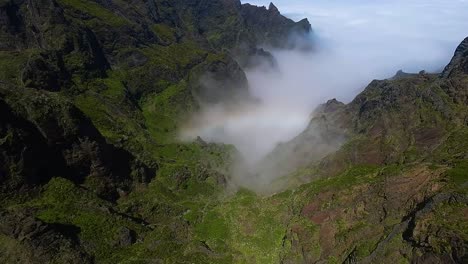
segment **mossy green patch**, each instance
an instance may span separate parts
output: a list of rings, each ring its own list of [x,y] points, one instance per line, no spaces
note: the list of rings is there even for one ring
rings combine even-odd
[[[380,240],[380,238],[366,238],[366,239],[360,242],[356,247],[356,257],[360,259],[361,259],[370,255],[375,249],[377,245]]]
[[[28,60],[36,51],[32,50],[25,50],[27,51],[18,52],[4,51],[0,51],[0,80],[7,81],[11,82],[15,84],[21,84],[21,78],[20,74],[22,70],[26,64]]]
[[[460,162],[457,164],[451,169],[446,172],[448,176],[455,185],[460,186],[464,184],[468,181],[468,159],[464,161]]]
[[[81,93],[74,97],[74,104],[90,118],[93,123],[103,136],[111,143],[124,147],[135,155],[144,160],[148,160],[157,156],[156,151],[156,142],[157,138],[152,137],[145,129],[144,117],[127,95],[127,90],[116,73],[110,72],[109,78],[101,79],[93,79],[85,83],[80,84],[77,88]]]
[[[163,41],[164,42],[170,43],[174,43],[176,41],[174,29],[164,24],[156,24],[152,26],[153,31],[159,39]]]
[[[228,227],[225,221],[220,214],[214,211],[209,211],[203,218],[201,223],[196,226],[196,231],[198,236],[203,239],[207,241],[216,240],[224,241],[228,239],[229,233]]]
[[[468,208],[467,204],[459,203],[442,203],[434,209],[430,218],[430,223],[434,225],[433,228],[435,230],[443,229],[459,236],[466,240],[468,239],[468,225],[467,216]],[[441,243],[446,243],[445,246],[450,247],[450,241],[440,240]]]
[[[314,181],[312,183],[306,184],[298,188],[299,190],[308,192],[310,194],[316,193],[320,191],[331,190],[337,191],[346,188],[359,184],[366,183],[371,183],[379,179],[376,174],[379,167],[374,165],[357,165],[353,166],[344,172],[339,175]]]
[[[167,143],[176,140],[178,135],[180,126],[182,121],[190,117],[186,115],[196,108],[196,105],[193,99],[185,81],[181,81],[179,84],[170,86],[161,93],[147,96],[145,101],[142,104],[143,113],[148,130],[152,135],[154,137]]]
[[[281,202],[273,198],[265,198],[259,197],[248,191],[242,191],[216,206],[205,214],[201,222],[196,225],[197,234],[201,240],[204,236],[212,237],[206,243],[211,247],[218,250],[230,250],[237,260],[236,263],[275,263],[279,262],[283,246],[283,239],[287,231],[287,227],[283,223],[286,204],[281,204]]]
[[[134,222],[129,218],[126,218],[119,214],[112,213],[112,204],[101,199],[91,192],[76,185],[68,180],[61,178],[53,178],[45,187],[41,196],[35,200],[28,203],[28,205],[38,209],[37,217],[43,221],[49,223],[71,224],[80,228],[79,238],[92,246],[89,249],[96,257],[98,261],[104,262],[114,254],[121,246],[119,246],[119,230],[123,227],[127,227],[138,233],[147,231],[147,228],[138,223]]]
[[[162,70],[165,69],[170,71],[185,70],[203,61],[208,53],[200,48],[195,42],[189,41],[181,43],[175,43],[169,46],[165,46],[155,45],[142,50],[150,59],[150,63],[155,67],[165,67],[160,69]]]
[[[462,160],[468,149],[468,129],[466,126],[462,126],[451,131],[447,138],[435,152],[434,150],[434,159],[444,161],[452,159],[458,160],[461,158]]]
[[[100,19],[104,23],[109,24],[107,25],[118,27],[126,25],[131,23],[121,16],[118,15],[105,8],[101,5],[93,1],[85,0],[59,0],[58,2],[64,5],[81,11],[89,14],[90,15]]]

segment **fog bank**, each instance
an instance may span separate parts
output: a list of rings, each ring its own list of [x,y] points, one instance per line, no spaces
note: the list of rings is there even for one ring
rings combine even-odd
[[[314,32],[313,39],[317,48],[312,52],[277,50],[269,50],[275,57],[278,63],[278,69],[268,69],[261,67],[246,70],[252,94],[260,100],[260,104],[227,111],[221,107],[208,108],[194,118],[196,126],[182,133],[185,138],[202,137],[205,141],[233,144],[242,154],[247,165],[255,170],[255,164],[268,154],[278,143],[291,140],[306,127],[310,119],[310,114],[317,105],[333,98],[346,102],[352,100],[371,80],[389,78],[401,69],[407,72],[416,72],[423,70],[430,72],[438,72],[447,64],[460,41],[468,35],[468,0],[390,0],[376,1],[338,0],[334,1],[324,0],[307,1],[303,0],[279,0],[274,3],[283,14],[295,20],[307,17],[312,25]],[[253,0],[244,2],[268,6],[269,1],[258,1]]]
[[[333,82],[324,84],[330,89],[322,89],[330,92],[323,96],[330,98],[335,97],[343,101],[349,101],[373,79],[382,79],[392,76],[397,70],[402,69],[407,72],[417,72],[421,70],[432,72],[440,71],[449,61],[456,47],[468,34],[468,0],[384,0],[380,1],[368,0],[276,0],[275,4],[284,15],[294,20],[307,17],[312,25],[319,45],[319,52],[322,58],[314,63],[307,58],[303,58],[303,66],[322,68],[309,72],[307,68],[301,70],[309,75],[319,74],[319,78],[325,74]],[[318,93],[316,89],[311,88],[306,91],[299,89],[303,96],[316,97]],[[251,0],[242,2],[268,6],[270,1],[258,0]]]

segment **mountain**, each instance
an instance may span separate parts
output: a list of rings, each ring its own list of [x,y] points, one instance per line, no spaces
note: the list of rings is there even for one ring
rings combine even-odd
[[[466,38],[457,49],[451,62],[441,74],[428,74],[424,72],[417,74],[403,74],[399,71],[395,77],[385,80],[374,80],[350,103],[346,105],[334,99],[320,106],[312,115],[313,117],[307,129],[291,141],[278,147],[268,158],[276,163],[285,160],[279,167],[284,167],[292,160],[296,163],[291,168],[314,166],[313,162],[320,162],[317,166],[328,171],[332,174],[345,168],[352,164],[371,164],[378,165],[398,163],[404,164],[419,161],[433,161],[441,158],[442,153],[438,152],[450,136],[464,130],[467,123],[466,70],[464,70],[467,56]],[[462,146],[458,155],[463,159],[464,150]],[[330,152],[336,152],[328,156]]]
[[[267,168],[267,173],[276,172],[279,179],[269,188],[278,191],[278,187],[288,183],[294,191],[286,191],[267,199],[272,204],[289,199],[287,214],[290,218],[283,243],[289,246],[281,261],[287,263],[313,263],[323,261],[349,263],[444,263],[463,263],[467,261],[467,232],[466,217],[468,181],[468,105],[466,99],[468,75],[466,69],[467,49],[466,38],[457,49],[452,60],[441,74],[401,74],[388,80],[374,80],[350,104],[344,104],[334,99],[318,107],[305,131],[289,142],[281,144],[265,159],[263,168]]]
[[[392,263],[463,263],[467,261],[467,249],[468,100],[467,39],[463,42],[442,74],[400,74],[393,79],[374,81],[348,105],[332,99],[316,110],[308,128],[295,139],[279,146],[264,162],[278,175],[278,186],[290,185],[287,189],[272,187],[276,194],[261,195],[245,189],[231,190],[228,171],[237,152],[232,146],[208,143],[200,139],[189,144],[177,141],[178,130],[192,113],[205,104],[236,104],[251,99],[248,82],[243,70],[260,59],[275,63],[267,47],[309,49],[307,37],[313,30],[307,20],[295,22],[282,16],[276,6],[257,7],[234,0],[38,0],[2,0],[0,6],[0,258],[3,263]]]

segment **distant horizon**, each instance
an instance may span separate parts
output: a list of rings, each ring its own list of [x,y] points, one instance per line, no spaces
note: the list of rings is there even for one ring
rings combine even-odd
[[[424,70],[431,72],[440,72],[448,62],[457,46],[468,34],[468,0],[454,0],[449,2],[440,0],[393,0],[377,1],[338,0],[334,1],[320,0],[313,1],[297,0],[280,0],[276,1],[262,0],[242,0],[241,2],[268,7],[271,1],[277,6],[280,12],[285,16],[296,21],[306,18],[310,21],[315,34],[321,39],[323,45],[334,46],[337,50],[348,51],[351,45],[354,52],[368,52],[369,50],[373,53],[361,58],[373,61],[379,58],[392,58],[393,64],[379,65],[375,78],[384,78],[401,69],[406,72],[417,72]],[[386,44],[390,47],[376,51],[371,47],[380,47]]]

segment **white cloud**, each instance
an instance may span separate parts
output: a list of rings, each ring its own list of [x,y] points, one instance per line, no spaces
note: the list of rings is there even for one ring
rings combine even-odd
[[[306,127],[311,111],[319,104],[333,97],[346,102],[351,100],[373,79],[381,79],[390,77],[400,69],[410,72],[417,72],[421,70],[439,71],[448,63],[456,47],[468,34],[468,1],[464,0],[360,0],[279,0],[274,3],[284,15],[296,20],[307,17],[311,23],[318,41],[317,51],[312,54],[287,51],[273,51],[279,63],[280,71],[267,73],[258,69],[247,72],[253,93],[262,100],[263,105],[255,109],[226,113],[209,111],[204,117],[207,121],[200,124],[212,124],[215,118],[217,126],[207,125],[188,132],[201,136],[206,140],[234,144],[249,160],[256,160],[266,154],[279,142],[291,139]],[[251,0],[246,2],[268,6],[270,1],[258,0]]]
[[[372,79],[389,77],[399,69],[411,72],[416,72],[422,70],[433,72],[441,70],[450,59],[456,47],[468,34],[468,1],[464,0],[383,0],[379,1],[369,0],[279,0],[274,2],[281,12],[293,19],[298,20],[307,17],[311,23],[320,42],[321,54],[305,59],[313,59],[317,62],[302,61],[303,66],[314,68],[324,63],[319,75],[329,75],[331,83],[324,86],[333,86],[333,79],[348,79],[342,81],[343,86],[331,89],[335,94],[327,94],[328,97],[337,97],[343,100],[348,101]],[[268,6],[270,1],[262,0],[250,0],[249,3]],[[315,74],[313,70],[302,73],[309,76]],[[318,94],[303,94],[315,98]],[[317,61],[318,55],[323,60]]]

